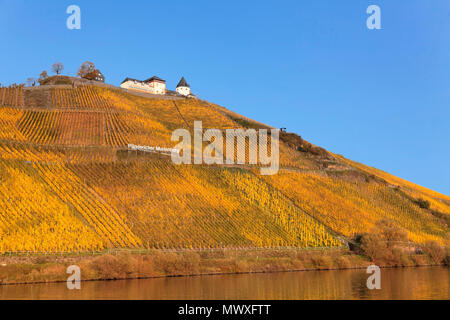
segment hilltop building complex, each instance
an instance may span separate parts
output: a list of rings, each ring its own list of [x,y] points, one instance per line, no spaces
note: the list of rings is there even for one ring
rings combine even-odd
[[[166,89],[166,81],[156,76],[154,76],[144,81],[126,77],[127,78],[121,83],[120,87],[125,89],[142,92],[154,94],[163,95],[173,92]],[[191,94],[190,86],[183,77],[182,77],[176,88],[176,92],[181,95],[186,96],[190,96]]]
[[[126,78],[121,84],[121,87],[126,89],[144,92],[155,94],[166,94],[166,81],[156,76],[154,76],[144,81],[130,78]]]

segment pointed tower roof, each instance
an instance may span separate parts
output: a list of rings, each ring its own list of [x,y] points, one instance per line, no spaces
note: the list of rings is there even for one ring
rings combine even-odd
[[[177,86],[177,88],[180,87],[188,87],[190,88],[189,84],[186,81],[184,77],[182,77]]]

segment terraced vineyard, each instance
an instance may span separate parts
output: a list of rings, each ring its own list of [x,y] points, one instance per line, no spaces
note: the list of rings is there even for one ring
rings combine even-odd
[[[126,141],[125,136],[129,129],[118,113],[107,112],[59,111],[25,111],[18,124],[18,128],[22,135],[26,137],[28,141],[38,144],[45,145],[65,145],[86,146],[97,145],[120,146],[126,145]]]
[[[136,238],[118,213],[111,206],[98,196],[82,181],[62,164],[51,164],[45,165],[34,162],[33,166],[43,179],[59,197],[59,198],[75,207],[83,217],[87,223],[106,243],[110,242],[112,245],[120,247],[134,247],[140,245],[140,240]]]
[[[19,109],[15,108],[7,107],[0,107],[0,140],[21,141],[26,141],[26,138],[22,134],[19,129],[17,125],[20,119],[23,115],[23,111]]]
[[[91,109],[110,110],[113,106],[107,102],[109,101],[105,99],[98,92],[103,89],[91,86],[85,86],[77,88],[72,89],[62,88],[57,88],[52,90],[51,93],[52,105],[57,108],[78,109],[76,110]]]
[[[430,202],[431,208],[444,213],[450,215],[450,197],[431,190],[394,176],[390,174],[380,170],[346,159],[341,156],[336,156],[340,159],[351,166],[368,173],[379,177],[383,179],[389,183],[394,186],[402,187],[402,190],[414,198],[422,198]]]
[[[77,212],[70,206],[53,193],[43,181],[39,178],[33,168],[22,161],[10,161],[0,160],[0,174],[1,178],[0,191],[0,203],[1,207],[0,216],[0,252],[11,251],[51,252],[97,250],[103,248],[104,244],[99,236],[77,216]]]
[[[173,129],[184,128],[192,132],[194,121],[201,120],[204,129],[259,129],[268,127],[210,103],[195,99],[163,99],[147,98],[115,89],[88,86],[76,88],[65,87],[43,88],[0,88],[0,252],[13,251],[67,252],[100,250],[113,247],[140,248],[193,248],[290,246],[301,247],[340,247],[345,239],[370,230],[379,219],[390,218],[407,231],[411,240],[420,243],[433,240],[448,244],[450,240],[445,215],[450,215],[450,198],[383,172],[323,151],[314,153],[283,141],[280,145],[280,172],[273,176],[260,176],[259,165],[249,165],[249,152],[234,148],[235,156],[245,151],[246,165],[175,165],[165,156],[127,151],[126,144],[166,147],[174,147],[171,137]],[[430,201],[430,209],[418,206],[418,199]]]
[[[24,105],[23,92],[23,86],[13,86],[9,87],[0,87],[0,106],[19,107],[23,107]]]
[[[355,183],[317,173],[282,172],[275,176],[267,176],[263,178],[276,188],[283,192],[301,208],[310,213],[320,221],[334,229],[338,230],[348,237],[353,237],[357,234],[370,231],[375,222],[384,218],[389,218],[408,231],[410,239],[417,242],[422,242],[447,238],[449,229],[430,213],[424,211],[418,206],[388,186],[378,182],[361,182]]]
[[[208,167],[176,166],[164,160],[153,160],[104,165],[74,165],[73,170],[99,194],[122,212],[127,213],[129,223],[149,247],[177,248],[188,247],[257,246],[336,246],[341,244],[337,238],[326,230],[323,225],[310,217],[297,208],[281,194],[271,193],[267,185],[252,174],[229,169],[224,170]],[[254,193],[250,194],[251,185]]]

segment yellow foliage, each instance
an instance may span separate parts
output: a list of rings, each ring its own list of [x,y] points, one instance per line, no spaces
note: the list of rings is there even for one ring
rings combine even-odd
[[[67,203],[73,206],[82,215],[86,222],[101,238],[106,243],[110,243],[115,246],[124,247],[133,247],[138,246],[142,243],[131,231],[124,221],[122,216],[106,202],[102,199],[91,189],[64,165],[57,163],[43,164],[34,162],[33,166],[52,190],[56,194]]]
[[[427,214],[421,211],[419,207],[388,186],[375,182],[348,182],[344,180],[330,177],[324,174],[305,172],[285,171],[273,176],[264,176],[265,180],[292,199],[300,207],[334,230],[350,237],[371,230],[375,222],[384,218],[388,218],[396,222],[409,233],[409,238],[414,241],[423,243],[429,240],[443,240],[448,241],[449,229],[430,213]]]
[[[25,111],[18,125],[20,132],[31,142],[42,145],[47,145],[89,146],[94,145],[107,146],[120,146],[127,145],[124,136],[129,129],[125,122],[121,119],[120,115],[114,112],[67,111],[56,111],[43,110],[39,111]]]
[[[406,193],[415,198],[422,198],[429,201],[431,205],[431,208],[436,210],[442,213],[450,214],[450,197],[439,193],[408,181],[392,175],[381,170],[358,163],[347,159],[341,156],[336,155],[339,159],[356,168],[374,175],[379,177],[383,179],[391,184],[396,186],[400,186]]]
[[[104,99],[98,92],[99,88],[92,86],[81,86],[83,87],[71,88],[58,88],[51,90],[51,101],[53,106],[57,108],[78,109],[76,110],[88,109],[92,109],[109,110],[112,106],[108,102],[108,100]]]
[[[0,204],[1,208],[0,213],[0,252],[11,251],[45,251],[49,252],[56,251],[74,251],[97,250],[104,247],[104,242],[87,226],[78,219],[75,212],[66,204],[48,190],[46,186],[36,178],[30,168],[22,162],[6,162],[0,159]]]
[[[71,169],[88,182],[98,194],[105,198],[121,212],[125,212],[134,232],[139,235],[146,247],[169,248],[240,246],[337,246],[341,244],[337,238],[327,231],[321,223],[303,213],[280,193],[272,193],[269,187],[249,172],[243,173],[238,170],[199,166],[176,166],[165,160],[153,160],[95,165],[75,165]]]
[[[450,214],[450,198],[369,167],[336,156],[340,162],[377,176],[401,188],[401,192],[382,182],[349,181],[328,175],[315,158],[280,143],[280,164],[283,169],[276,176],[260,176],[257,166],[234,167],[174,165],[167,159],[161,159],[150,154],[136,156],[125,151],[127,144],[167,147],[176,145],[170,140],[173,129],[184,128],[192,132],[194,120],[202,120],[204,129],[242,128],[247,122],[235,120],[236,115],[217,106],[197,99],[151,98],[117,89],[89,86],[72,89],[50,89],[51,108],[23,108],[23,88],[0,88],[0,251],[72,251],[95,250],[110,247],[183,248],[292,246],[301,247],[341,246],[341,235],[349,237],[370,230],[377,220],[388,217],[408,231],[410,239],[417,242],[433,240],[448,241],[448,227],[426,210],[422,210],[406,196],[429,200],[433,209]],[[250,125],[258,129],[259,124],[255,122]],[[250,154],[246,150],[246,163]]]
[[[0,87],[0,106],[19,107],[23,107],[24,103],[23,94],[23,86],[14,86],[10,87]]]
[[[25,141],[26,139],[18,129],[18,123],[23,114],[22,110],[16,108],[4,107],[0,107],[0,139],[3,140],[21,141]]]

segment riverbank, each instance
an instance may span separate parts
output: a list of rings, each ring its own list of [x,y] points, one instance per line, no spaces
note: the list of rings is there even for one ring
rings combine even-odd
[[[66,271],[68,266],[75,265],[80,267],[82,281],[99,280],[134,279],[165,277],[223,274],[254,273],[262,273],[292,271],[323,270],[351,269],[364,268],[373,263],[368,258],[354,253],[347,249],[336,249],[310,250],[290,248],[282,249],[262,248],[260,249],[242,249],[238,250],[228,249],[197,251],[189,250],[177,252],[150,251],[139,253],[134,253],[127,250],[110,252],[97,255],[57,256],[22,256],[0,257],[0,283],[4,285],[13,284],[60,282],[67,280],[68,275]],[[407,267],[436,265],[431,258],[423,254],[410,254],[387,264],[379,264],[380,267]]]
[[[81,290],[68,290],[65,282],[15,285],[8,285],[0,286],[0,300],[330,300],[367,300],[371,299],[384,300],[429,300],[433,299],[450,300],[450,269],[446,267],[410,267],[408,268],[384,268],[381,272],[381,290],[371,290],[366,287],[366,283],[369,276],[364,269],[330,270],[290,272],[257,273],[180,277],[169,277],[107,281],[86,281],[81,284]]]

